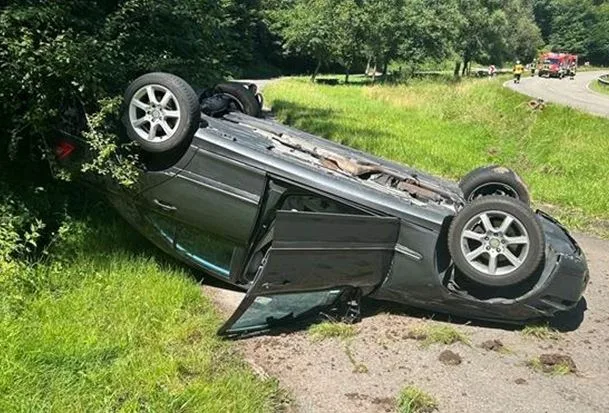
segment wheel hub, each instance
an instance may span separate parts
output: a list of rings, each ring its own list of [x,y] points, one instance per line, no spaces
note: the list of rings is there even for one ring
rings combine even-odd
[[[507,275],[517,270],[523,265],[528,254],[530,239],[524,226],[514,215],[501,211],[486,211],[472,218],[466,225],[461,235],[461,246],[463,254],[470,265],[477,270],[487,275],[498,276]]]
[[[501,246],[501,240],[498,238],[491,238],[489,242],[490,247],[493,248],[500,248]]]
[[[151,114],[153,120],[159,120],[163,119],[163,115],[162,110],[156,109],[154,109]]]
[[[172,138],[178,129],[181,122],[180,106],[176,95],[167,88],[160,85],[154,84],[144,86],[137,91],[133,96],[130,102],[129,111],[129,118],[131,126],[140,138],[149,142],[160,143]]]

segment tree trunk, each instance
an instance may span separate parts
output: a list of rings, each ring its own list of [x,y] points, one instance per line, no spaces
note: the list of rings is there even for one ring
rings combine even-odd
[[[375,59],[373,68],[372,83],[375,83],[376,79],[377,67],[376,59]]]
[[[460,73],[461,66],[461,62],[459,61],[458,60],[455,64],[454,72],[454,76],[455,78],[459,77]]]
[[[318,62],[315,70],[311,78],[311,82],[315,83],[316,78],[319,73],[320,69],[321,69],[322,61],[321,59],[318,59]]]
[[[383,65],[383,78],[386,80],[387,75],[388,71],[388,63],[387,59],[385,59]]]
[[[469,59],[465,60],[464,61],[464,62],[462,70],[462,76],[466,76],[464,75],[469,74],[468,68],[471,62],[470,62]]]
[[[346,69],[345,78],[345,84],[348,84],[349,83],[350,69],[348,68]]]
[[[367,62],[366,70],[365,72],[366,76],[369,76],[371,65],[372,58],[373,57],[369,56]]]

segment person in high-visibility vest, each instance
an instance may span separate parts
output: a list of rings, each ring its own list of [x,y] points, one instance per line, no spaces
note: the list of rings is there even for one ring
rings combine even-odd
[[[524,71],[524,67],[519,60],[518,61],[517,59],[516,64],[513,68],[514,79],[514,83],[520,83],[521,77]]]

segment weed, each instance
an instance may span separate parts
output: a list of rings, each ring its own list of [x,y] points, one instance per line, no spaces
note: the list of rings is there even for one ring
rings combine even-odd
[[[345,340],[354,337],[357,333],[357,328],[353,325],[326,321],[318,324],[312,325],[308,330],[309,337],[314,341],[322,341],[328,339],[337,338]]]
[[[577,372],[577,368],[571,357],[557,354],[545,354],[529,360],[526,364],[533,369],[544,373],[556,376],[562,376]]]
[[[434,344],[440,344],[451,345],[459,342],[468,345],[470,344],[470,340],[466,334],[449,325],[435,324],[424,324],[413,328],[409,331],[407,337],[413,339],[421,341],[425,347]]]
[[[407,386],[400,392],[397,403],[397,409],[399,413],[432,413],[438,409],[438,404],[435,398],[414,386]]]
[[[359,363],[356,359],[351,348],[351,341],[347,341],[345,345],[345,352],[350,361],[354,368],[353,369],[353,373],[365,374],[369,371],[366,365],[362,363]]]
[[[538,325],[532,325],[526,326],[521,330],[521,334],[525,337],[529,338],[533,338],[543,340],[560,340],[560,333],[546,324],[540,324]]]

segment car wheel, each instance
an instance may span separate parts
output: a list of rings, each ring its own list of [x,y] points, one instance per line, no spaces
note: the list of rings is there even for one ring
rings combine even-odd
[[[125,93],[126,112],[124,118],[128,136],[142,147],[147,152],[158,153],[170,151],[183,145],[190,141],[200,124],[200,107],[197,95],[190,85],[182,79],[174,75],[166,73],[150,73],[140,77],[130,84]]]
[[[525,184],[518,174],[507,168],[494,165],[479,168],[474,170],[468,174],[460,181],[459,186],[463,193],[465,199],[469,202],[484,196],[505,196],[517,199],[528,205],[530,204],[530,194]]]
[[[215,88],[215,92],[223,94],[231,98],[234,108],[238,111],[254,117],[261,117],[261,106],[256,96],[251,89],[244,86],[243,84],[235,82],[219,83]]]
[[[534,275],[544,259],[545,239],[541,226],[532,210],[528,206],[517,200],[500,196],[492,196],[478,199],[465,207],[452,221],[448,236],[449,251],[458,270],[469,279],[481,285],[491,287],[504,287],[516,285]]]

